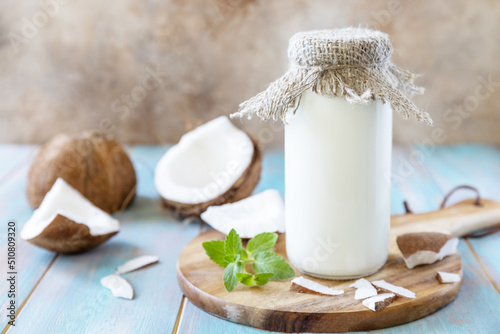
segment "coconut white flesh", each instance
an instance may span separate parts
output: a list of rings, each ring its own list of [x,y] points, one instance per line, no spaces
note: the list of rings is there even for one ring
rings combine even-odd
[[[459,274],[444,272],[438,271],[438,279],[440,282],[441,283],[453,283],[460,282],[461,279]]]
[[[226,116],[221,116],[183,135],[178,144],[172,147],[160,160],[155,170],[155,186],[161,197],[168,200],[185,204],[197,204],[209,201],[225,193],[242,175],[251,163],[254,152],[254,144],[248,135],[234,126]]]
[[[400,296],[408,298],[416,298],[416,294],[413,292],[407,289],[388,283],[384,280],[378,280],[380,281],[375,281],[371,283],[375,286],[375,287],[385,291],[388,291]]]
[[[140,256],[132,259],[128,261],[122,265],[118,266],[115,271],[115,274],[122,274],[134,271],[154,263],[158,262],[159,259],[158,256],[148,255],[143,255],[145,256]]]
[[[234,203],[225,204],[220,206],[211,206],[205,212],[200,215],[202,219],[215,229],[227,235],[234,228],[241,238],[252,238],[260,233],[267,232],[285,232],[285,223],[284,202],[279,192],[273,189],[270,189]]]
[[[311,290],[318,293],[325,295],[333,295],[331,296],[343,294],[345,292],[342,290],[335,290],[331,288],[318,283],[300,276],[292,280],[291,283],[292,285],[295,284],[300,286],[308,290]]]
[[[102,278],[100,281],[101,285],[110,290],[114,297],[119,297],[127,299],[133,299],[133,289],[131,285],[122,277],[115,274],[111,274]]]
[[[374,296],[378,293],[376,289],[370,282],[363,278],[361,278],[354,283],[349,286],[350,287],[356,288],[355,295],[355,299],[363,299],[368,298]]]
[[[405,258],[405,264],[410,270],[419,265],[427,264],[431,264],[441,260],[445,257],[453,254],[456,250],[459,241],[458,238],[454,238],[447,241],[443,246],[438,253],[432,251],[426,250],[418,251],[413,254],[407,258]]]
[[[50,190],[45,196],[39,208],[35,210],[31,218],[25,224],[21,232],[21,238],[28,240],[37,236],[55,219],[58,214],[67,218],[77,223],[85,224],[90,230],[90,234],[94,236],[106,234],[119,231],[119,221],[115,219],[105,212],[94,205],[76,190],[62,179],[58,178]]]
[[[373,297],[366,299],[362,301],[362,304],[368,308],[373,311],[377,311],[376,310],[377,303],[384,302],[388,299],[392,299],[395,298],[395,294],[391,293],[382,293],[384,294],[377,295]]]

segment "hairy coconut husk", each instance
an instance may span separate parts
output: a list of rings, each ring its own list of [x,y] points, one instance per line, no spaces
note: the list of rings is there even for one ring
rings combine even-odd
[[[133,166],[127,154],[119,144],[112,140],[107,140],[96,134],[84,133],[85,134],[71,136],[67,135],[58,135],[41,148],[34,160],[28,175],[27,192],[28,201],[33,208],[38,208],[46,194],[51,188],[58,177],[62,178],[95,205],[105,211],[111,213],[125,209],[133,200],[136,190],[136,178]]]
[[[209,201],[196,204],[186,204],[173,201],[162,198],[162,201],[165,207],[174,211],[174,215],[182,218],[193,217],[198,217],[210,206],[215,206],[238,201],[250,196],[260,180],[260,176],[262,167],[262,154],[260,149],[256,140],[250,136],[254,146],[254,151],[251,162],[240,178],[234,183],[234,185],[223,194]]]
[[[100,245],[119,232],[117,231],[102,235],[91,235],[87,225],[75,222],[63,216],[58,214],[50,224],[38,235],[28,241],[35,245],[53,252],[64,253],[77,253],[87,251]]]

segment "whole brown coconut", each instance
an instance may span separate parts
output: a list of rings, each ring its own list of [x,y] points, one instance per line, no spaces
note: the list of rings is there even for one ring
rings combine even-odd
[[[58,135],[42,147],[35,158],[28,175],[27,194],[29,204],[35,209],[39,207],[43,199],[54,183],[59,177],[63,179],[95,205],[105,211],[111,213],[125,209],[132,201],[135,196],[136,188],[136,175],[132,164],[128,156],[120,145],[115,141],[105,139],[96,134],[88,133],[77,135]]]

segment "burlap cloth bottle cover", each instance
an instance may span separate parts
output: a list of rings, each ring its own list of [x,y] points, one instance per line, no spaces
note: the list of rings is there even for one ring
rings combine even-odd
[[[286,122],[288,111],[295,113],[303,93],[308,90],[327,96],[344,97],[348,102],[365,104],[375,99],[390,103],[392,109],[407,119],[411,113],[416,119],[432,126],[433,122],[428,113],[421,110],[406,97],[418,93],[423,93],[423,88],[414,85],[415,75],[396,66],[390,60],[393,49],[387,34],[377,31],[359,28],[310,31],[298,33],[291,37],[288,50],[290,65],[289,69],[282,77],[271,83],[267,89],[241,104],[238,111],[230,117],[240,117],[245,116],[249,118],[255,114],[264,120],[272,119]]]

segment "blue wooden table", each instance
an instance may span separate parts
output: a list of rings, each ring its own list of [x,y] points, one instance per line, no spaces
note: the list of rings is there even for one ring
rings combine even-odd
[[[17,256],[18,285],[16,326],[9,326],[6,311],[8,304],[6,277],[7,221],[14,218],[19,230],[32,213],[25,196],[26,176],[32,159],[38,148],[32,146],[0,145],[0,199],[2,272],[0,297],[2,329],[9,333],[212,333],[266,333],[259,330],[231,323],[214,317],[193,306],[182,294],[177,284],[175,274],[176,260],[182,249],[190,240],[205,229],[203,225],[176,220],[162,208],[153,184],[154,165],[168,148],[164,147],[141,146],[128,148],[138,176],[138,196],[130,208],[116,216],[122,224],[120,233],[105,244],[87,253],[69,256],[54,254],[31,245],[18,237]],[[478,187],[485,198],[500,200],[500,149],[492,146],[472,145],[462,145],[431,148],[423,152],[419,147],[395,147],[393,154],[392,214],[404,213],[403,199],[408,200],[414,212],[434,211],[447,191],[459,184],[470,184]],[[459,251],[463,261],[465,276],[463,286],[456,300],[447,307],[427,317],[409,324],[383,330],[393,333],[500,333],[500,232],[483,238],[460,240]],[[160,256],[160,263],[123,276],[134,286],[135,299],[127,300],[115,298],[98,283],[101,278],[113,272],[116,267],[129,259],[141,254],[151,254]],[[284,186],[282,151],[269,151],[264,154],[262,178],[256,192],[273,187],[283,194]],[[464,191],[453,198],[457,201],[473,195]]]

